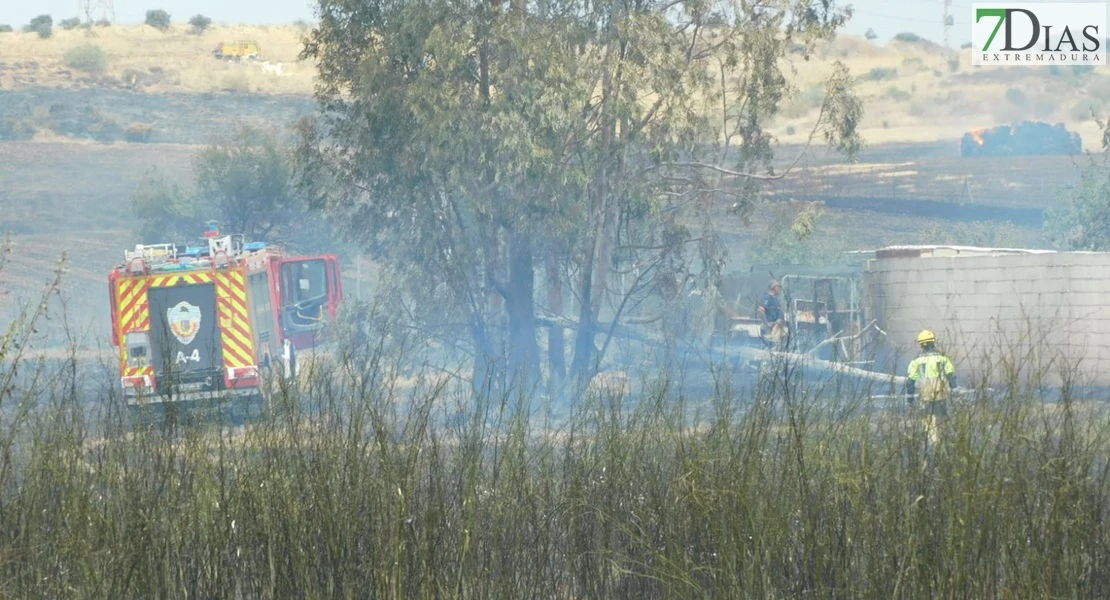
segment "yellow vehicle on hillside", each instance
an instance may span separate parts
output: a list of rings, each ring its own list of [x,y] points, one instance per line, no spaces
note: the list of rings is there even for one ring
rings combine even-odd
[[[244,59],[251,60],[255,60],[259,58],[261,51],[258,42],[251,40],[242,40],[228,43],[226,42],[221,42],[213,49],[212,53],[217,59],[238,61]]]

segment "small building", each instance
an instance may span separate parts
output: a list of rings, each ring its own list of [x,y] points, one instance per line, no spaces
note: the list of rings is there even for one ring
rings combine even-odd
[[[916,335],[924,328],[937,332],[940,347],[954,359],[965,380],[985,380],[995,383],[1043,381],[1054,386],[1066,381],[1079,385],[1110,385],[1110,253],[974,247],[936,245],[932,246],[895,246],[851,253],[859,262],[864,289],[864,312],[879,323],[885,334],[884,345],[899,356],[899,369],[916,353]]]

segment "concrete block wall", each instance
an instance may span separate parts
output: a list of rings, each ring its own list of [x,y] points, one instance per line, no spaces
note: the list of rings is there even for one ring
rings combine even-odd
[[[1016,368],[1019,377],[1028,380],[1044,375],[1047,382],[1059,384],[1066,377],[1078,376],[1079,382],[1110,386],[1110,253],[1048,253],[1040,254],[1009,254],[951,257],[888,258],[868,260],[865,274],[868,308],[888,334],[888,340],[900,354],[900,372],[917,352],[916,336],[923,328],[936,331],[942,349],[956,361],[959,373],[966,381],[982,379],[995,383],[1009,380]]]

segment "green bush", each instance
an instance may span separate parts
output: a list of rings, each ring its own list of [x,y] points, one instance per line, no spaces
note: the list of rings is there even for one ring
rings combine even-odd
[[[885,92],[886,97],[896,102],[903,102],[908,100],[912,97],[911,93],[907,92],[896,86],[891,86]]]
[[[908,32],[902,32],[895,35],[893,39],[900,42],[909,43],[920,43],[928,41],[915,33]]]
[[[22,29],[26,32],[33,32],[38,34],[41,39],[49,38],[52,34],[53,20],[51,16],[43,14],[34,18]]]
[[[0,24],[0,33],[10,33],[14,31],[13,27],[10,25],[4,24]]]
[[[211,24],[211,18],[198,14],[192,17],[189,21],[193,33],[198,35],[204,32]]]
[[[860,81],[879,81],[896,78],[898,75],[898,69],[891,67],[875,67],[859,77]]]
[[[107,59],[105,54],[100,47],[92,44],[84,44],[69,49],[65,53],[63,59],[64,64],[70,68],[89,73],[102,73],[105,69],[107,65]]]
[[[169,13],[161,9],[153,9],[147,11],[145,17],[145,24],[164,32],[171,26],[171,17]]]
[[[59,26],[60,26],[65,30],[71,30],[75,29],[81,25],[81,22],[79,18],[68,18],[59,22]]]
[[[127,141],[135,143],[144,143],[148,142],[153,131],[152,125],[137,123],[129,126],[126,131],[125,138]]]

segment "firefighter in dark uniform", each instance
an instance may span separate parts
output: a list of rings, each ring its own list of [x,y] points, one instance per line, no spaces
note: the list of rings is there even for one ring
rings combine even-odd
[[[771,280],[768,289],[759,302],[757,310],[758,317],[762,320],[760,335],[764,345],[777,350],[781,350],[785,347],[789,332],[779,298],[782,291],[782,284],[776,280]]]

